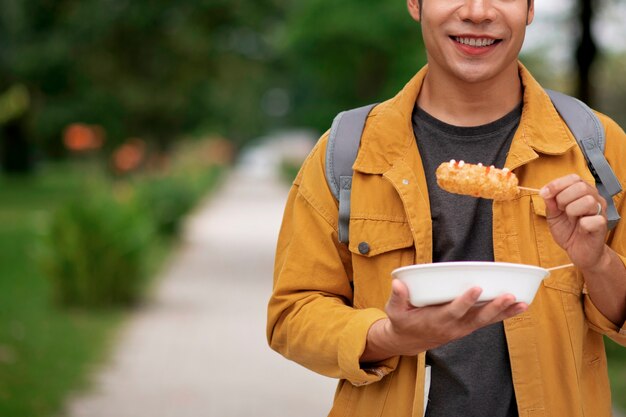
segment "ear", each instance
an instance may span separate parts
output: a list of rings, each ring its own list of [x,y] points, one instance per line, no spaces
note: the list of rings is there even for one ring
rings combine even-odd
[[[534,0],[530,0],[528,7],[527,20],[527,25],[530,25],[534,19]]]
[[[409,13],[414,20],[418,22],[422,21],[421,20],[421,16],[420,3],[419,5],[420,0],[407,0],[407,5]]]

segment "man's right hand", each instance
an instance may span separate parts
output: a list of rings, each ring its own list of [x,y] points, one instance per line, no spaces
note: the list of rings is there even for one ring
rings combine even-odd
[[[398,280],[392,280],[392,292],[385,309],[388,318],[374,322],[368,333],[366,346],[360,362],[365,363],[375,362],[399,355],[411,356],[461,338],[485,326],[510,318],[527,310],[528,305],[524,303],[516,303],[514,295],[506,294],[483,304],[476,304],[482,290],[477,287],[471,289],[449,303],[418,308],[409,304],[409,292],[405,284]]]

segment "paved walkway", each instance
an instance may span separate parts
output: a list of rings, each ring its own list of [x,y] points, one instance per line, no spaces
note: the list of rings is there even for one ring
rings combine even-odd
[[[236,171],[214,199],[202,206],[189,220],[181,247],[164,274],[151,303],[137,314],[124,328],[112,358],[97,377],[92,390],[70,401],[66,415],[72,417],[318,417],[327,415],[334,393],[335,381],[315,374],[283,358],[268,348],[265,337],[266,307],[271,289],[273,255],[287,190],[276,181],[254,179]]]

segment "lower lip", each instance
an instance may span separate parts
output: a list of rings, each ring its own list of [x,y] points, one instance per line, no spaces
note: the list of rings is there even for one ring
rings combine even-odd
[[[498,44],[498,42],[493,43],[492,45],[480,47],[472,46],[460,43],[453,39],[452,40],[461,51],[468,55],[477,56],[484,55],[490,53]]]

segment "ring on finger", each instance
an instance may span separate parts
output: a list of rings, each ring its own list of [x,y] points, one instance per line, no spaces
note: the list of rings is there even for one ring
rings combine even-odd
[[[602,214],[602,207],[601,203],[597,202],[597,213],[595,215],[597,216]]]

